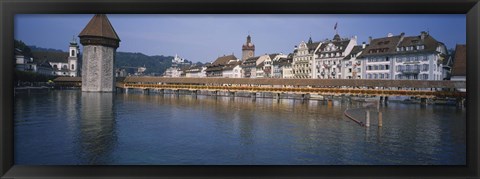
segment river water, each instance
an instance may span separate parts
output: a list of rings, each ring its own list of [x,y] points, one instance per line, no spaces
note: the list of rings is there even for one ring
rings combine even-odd
[[[375,125],[365,128],[345,117],[343,113],[345,109],[353,107],[348,102],[334,101],[333,106],[318,100],[270,99],[266,98],[222,97],[207,96],[142,94],[83,93],[77,90],[54,90],[44,91],[18,92],[15,97],[14,111],[14,160],[16,165],[212,165],[466,165],[466,111],[453,106],[408,104],[392,103],[379,107],[383,114],[383,127],[379,128]]]

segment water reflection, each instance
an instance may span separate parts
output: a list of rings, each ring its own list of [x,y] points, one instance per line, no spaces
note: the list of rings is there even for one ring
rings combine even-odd
[[[112,152],[115,147],[117,139],[115,125],[115,113],[112,93],[93,93],[83,92],[81,95],[81,109],[80,130],[79,141],[81,148],[80,158],[86,161],[87,164],[108,164],[113,162]]]
[[[166,94],[162,95],[150,94],[139,94],[83,93],[76,91],[56,91],[45,95],[25,94],[16,96],[15,111],[15,132],[16,164],[198,164],[228,165],[233,164],[307,164],[311,165],[400,164],[465,164],[465,112],[454,107],[429,105],[425,109],[419,105],[411,105],[392,103],[387,106],[379,105],[383,115],[383,127],[376,127],[376,113],[371,113],[371,127],[365,128],[344,117],[343,113],[346,108],[361,108],[364,104],[344,99],[331,102],[311,100],[274,99],[241,97],[225,97]]]

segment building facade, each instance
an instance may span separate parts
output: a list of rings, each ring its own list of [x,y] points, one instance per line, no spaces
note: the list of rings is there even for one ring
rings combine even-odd
[[[360,56],[367,45],[364,43],[361,45],[354,46],[354,47],[348,55],[343,59],[342,66],[342,77],[345,79],[362,79],[363,74],[364,70],[362,70],[363,63],[365,63],[364,60],[363,60],[356,58]]]
[[[293,62],[292,66],[295,79],[296,78],[312,78],[313,74],[313,65],[316,53],[315,53],[318,49],[321,43],[319,42],[313,42],[311,38],[309,38],[308,42],[306,42],[302,41],[299,45],[297,49],[297,46],[294,51]]]
[[[357,37],[353,37],[349,39],[342,39],[337,33],[332,40],[323,41],[318,49],[315,53],[315,60],[313,64],[314,69],[312,74],[313,78],[328,79],[343,79],[342,72],[344,68],[343,60],[352,50],[355,45],[357,45]]]
[[[371,40],[370,44],[362,53],[361,58],[365,61],[364,65],[365,73],[363,73],[365,79],[385,79],[408,80],[443,80],[444,61],[448,60],[446,48],[444,44],[436,40],[426,32],[422,32],[417,36],[407,36],[403,33],[396,36],[389,34],[385,37]]]

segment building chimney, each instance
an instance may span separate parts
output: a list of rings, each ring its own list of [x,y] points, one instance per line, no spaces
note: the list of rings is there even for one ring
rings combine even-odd
[[[427,35],[428,35],[427,32],[423,31],[421,33],[421,40],[424,40]]]
[[[364,41],[362,44],[362,49],[365,49],[366,45],[366,43]]]
[[[369,36],[369,42],[368,40],[369,44],[371,44],[372,38],[373,37]]]

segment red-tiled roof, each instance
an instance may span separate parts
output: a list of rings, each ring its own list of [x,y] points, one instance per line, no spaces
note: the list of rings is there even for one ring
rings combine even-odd
[[[458,45],[457,43],[456,47],[454,59],[454,62],[452,70],[452,76],[466,76],[466,45]]]
[[[102,37],[111,39],[120,40],[118,36],[110,22],[105,14],[96,14],[90,21],[84,29],[83,29],[79,35],[79,37],[83,36],[87,36]]]

